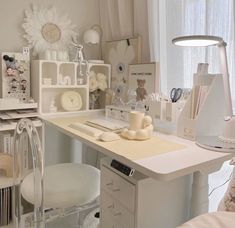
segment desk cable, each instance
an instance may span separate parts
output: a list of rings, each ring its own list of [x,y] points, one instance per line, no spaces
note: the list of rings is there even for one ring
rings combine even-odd
[[[210,197],[214,191],[218,189],[223,186],[230,181],[233,173],[233,171],[231,171],[229,178],[223,183],[220,185],[212,189],[210,193],[207,195]]]

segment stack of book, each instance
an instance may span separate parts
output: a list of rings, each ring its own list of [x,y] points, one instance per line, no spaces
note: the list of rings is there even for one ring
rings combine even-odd
[[[192,90],[191,101],[190,117],[191,119],[195,119],[199,112],[204,102],[208,92],[208,86],[202,86],[196,85],[198,86],[194,86]]]
[[[0,153],[3,153],[12,154],[13,136],[11,133],[12,132],[6,131],[2,131],[4,132],[0,132]]]
[[[12,218],[12,187],[7,187],[9,188],[0,189],[0,209],[1,207],[0,214],[0,226],[5,226],[9,224],[11,222]]]

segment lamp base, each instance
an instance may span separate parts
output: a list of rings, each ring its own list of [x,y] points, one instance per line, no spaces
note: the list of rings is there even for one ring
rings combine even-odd
[[[231,153],[235,153],[235,145],[234,143],[230,143],[222,141],[218,136],[198,136],[196,140],[196,144],[201,147],[206,149],[220,152]]]

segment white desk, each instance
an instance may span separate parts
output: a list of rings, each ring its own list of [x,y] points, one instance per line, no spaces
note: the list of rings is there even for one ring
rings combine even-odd
[[[123,147],[127,140],[123,139],[115,142],[111,142],[107,143],[98,141],[91,137],[83,133],[69,127],[70,124],[76,122],[81,122],[93,116],[97,116],[97,112],[89,112],[73,116],[49,118],[44,118],[46,124],[53,126],[59,131],[80,141],[90,147],[101,152],[111,158],[116,159],[125,164],[137,170],[143,174],[159,181],[168,181],[177,179],[187,175],[193,174],[194,178],[191,205],[191,217],[206,212],[208,208],[208,181],[207,174],[219,169],[224,162],[232,157],[232,154],[220,153],[203,149],[195,145],[195,143],[187,140],[182,139],[172,135],[167,135],[156,133],[156,135],[159,139],[168,140],[185,146],[184,148],[174,151],[161,154],[153,154],[143,157],[135,159],[135,156],[130,156],[130,153],[126,153],[127,149],[133,151],[133,154],[136,153],[135,149],[146,151],[149,147],[146,147],[146,142],[134,142],[128,141],[128,146],[126,151]]]

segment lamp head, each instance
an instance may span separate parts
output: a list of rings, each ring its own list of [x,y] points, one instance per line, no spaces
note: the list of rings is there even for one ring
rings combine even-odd
[[[185,36],[177,37],[172,40],[172,43],[178,46],[193,47],[205,47],[215,45],[225,45],[226,47],[226,43],[225,43],[222,38],[214,36],[200,35],[192,35],[188,36]]]
[[[83,38],[84,39],[84,43],[89,44],[98,44],[100,41],[100,36],[99,32],[94,29],[90,29],[86,31],[85,32]]]

